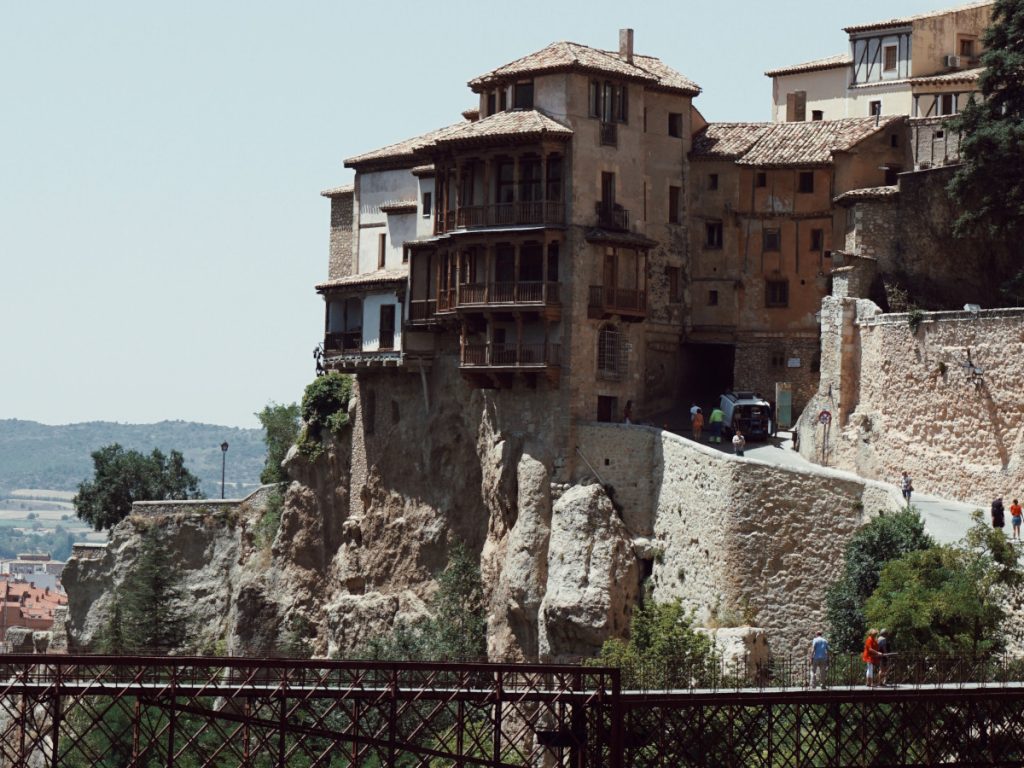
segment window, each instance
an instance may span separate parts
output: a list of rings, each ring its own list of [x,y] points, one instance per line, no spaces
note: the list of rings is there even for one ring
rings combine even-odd
[[[757,172],[755,175],[755,187],[759,188],[763,188],[767,186],[767,176],[766,172]]]
[[[717,290],[708,290],[708,306],[717,306],[719,302],[719,294]]]
[[[668,284],[669,299],[669,303],[680,303],[682,299],[681,283],[680,279],[681,271],[679,267],[673,267],[669,266],[665,268],[666,279]]]
[[[814,193],[814,171],[806,171],[804,172],[799,172],[798,181],[798,191],[801,193]]]
[[[767,252],[778,251],[780,250],[780,229],[765,229],[763,232],[763,251]]]
[[[611,172],[601,172],[601,205],[605,210],[609,211],[615,206],[615,174]]]
[[[599,378],[616,380],[620,378],[622,371],[620,333],[614,325],[605,325],[599,330],[597,372]]]
[[[668,219],[669,223],[677,224],[681,220],[679,215],[681,187],[675,186],[669,186],[669,202]]]
[[[811,229],[811,241],[810,248],[812,252],[822,252],[824,245],[824,229]]]
[[[548,273],[546,279],[550,282],[558,282],[559,276],[559,243],[553,242],[548,245]]]
[[[422,213],[423,217],[430,217],[432,210],[432,192],[423,192],[422,197]]]
[[[893,133],[890,137],[890,146],[894,148],[899,148],[899,134]]]
[[[378,269],[382,269],[385,267],[386,255],[386,234],[381,233],[378,237]]]
[[[538,157],[524,157],[520,162],[520,188],[519,201],[537,201],[541,199],[542,185],[542,160]]]
[[[721,249],[723,246],[723,223],[720,221],[708,221],[705,226],[706,230],[705,249]]]
[[[773,368],[785,368],[785,354],[784,350],[778,349],[773,349],[770,353],[770,366]]]
[[[719,185],[719,176],[716,172],[708,175],[708,190],[717,190]]]
[[[626,86],[608,81],[591,80],[590,84],[589,103],[591,117],[595,117],[606,123],[628,123],[628,92]]]
[[[546,199],[549,201],[561,201],[562,197],[562,158],[559,156],[549,156],[547,166],[546,193]]]
[[[885,186],[895,186],[898,182],[898,176],[901,170],[900,166],[893,164],[887,164],[889,165],[883,166],[885,174]]]
[[[824,117],[822,110],[812,110],[812,121],[823,121]]]
[[[953,115],[956,111],[956,102],[954,94],[943,94],[939,97],[939,109],[938,113],[941,115]]]
[[[968,38],[961,38],[959,42],[959,55],[966,58],[974,58],[975,54],[974,52],[975,40]]]
[[[869,116],[880,116],[882,113],[882,102],[879,100],[869,102]]]
[[[508,160],[498,162],[496,184],[496,202],[499,204],[510,203],[514,202],[514,166],[512,161]]]
[[[499,111],[503,112],[507,110],[507,102],[508,90],[505,86],[498,90],[499,104]]]
[[[410,249],[408,246],[404,246],[402,254],[402,263],[406,265],[409,261],[410,255]]]
[[[513,90],[513,107],[516,109],[532,109],[534,102],[534,84],[532,80],[531,81],[516,83]]]
[[[683,117],[681,113],[668,113],[668,135],[674,137],[681,138],[683,131]]]
[[[883,49],[883,55],[884,59],[883,68],[883,72],[893,72],[897,70],[898,54],[898,45],[886,45]]]
[[[783,308],[788,306],[788,282],[784,280],[766,280],[765,299],[765,306],[769,308]]]
[[[486,114],[485,116],[489,116],[495,114],[496,110],[496,95],[494,92],[490,92],[487,97]]]

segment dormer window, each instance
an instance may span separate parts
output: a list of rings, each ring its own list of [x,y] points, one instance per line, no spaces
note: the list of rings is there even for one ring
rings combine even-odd
[[[514,85],[513,105],[515,109],[533,109],[534,103],[534,83],[531,81],[519,82]]]
[[[595,117],[606,123],[628,123],[628,91],[626,85],[607,81],[591,80],[590,85],[589,113],[591,117]]]

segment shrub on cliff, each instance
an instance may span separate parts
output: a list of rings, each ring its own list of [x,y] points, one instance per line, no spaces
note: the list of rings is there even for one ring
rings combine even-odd
[[[347,408],[352,394],[352,380],[350,376],[334,372],[318,377],[305,388],[301,403],[301,416],[306,425],[300,435],[298,443],[300,451],[310,459],[315,459],[321,450],[320,445],[325,429],[336,435],[340,434],[348,422]]]
[[[199,480],[185,467],[183,455],[173,449],[168,458],[157,448],[148,456],[114,443],[92,453],[94,477],[81,483],[73,500],[77,516],[92,525],[95,530],[110,529],[130,513],[133,501],[158,500],[197,499],[204,497],[199,488]]]
[[[295,403],[285,405],[271,402],[255,415],[259,418],[264,430],[264,439],[267,449],[265,464],[260,476],[260,482],[266,484],[288,481],[288,477],[281,465],[289,449],[298,439],[300,428],[300,412],[299,405]]]
[[[907,553],[932,547],[934,543],[924,530],[924,524],[916,510],[903,510],[894,514],[881,514],[858,530],[847,544],[844,555],[844,571],[828,590],[826,602],[827,619],[830,629],[830,641],[834,651],[855,651],[861,648],[867,628],[864,605],[878,585],[880,573],[887,562],[900,558]]]

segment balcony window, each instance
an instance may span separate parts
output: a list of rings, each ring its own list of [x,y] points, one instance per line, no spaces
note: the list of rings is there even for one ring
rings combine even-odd
[[[532,109],[534,104],[534,84],[532,80],[530,81],[522,82],[514,84],[513,101],[513,107],[516,109]]]
[[[541,199],[542,185],[542,163],[539,157],[526,157],[520,161],[520,201],[536,201]]]
[[[606,123],[628,123],[628,91],[625,85],[607,81],[591,80],[590,85],[589,113],[591,117],[595,117]]]
[[[561,201],[562,197],[562,158],[559,156],[550,156],[547,162],[546,199],[549,201]]]
[[[503,160],[498,163],[497,169],[496,188],[496,202],[500,204],[514,202],[515,197],[514,182],[514,163],[510,160]]]
[[[782,280],[767,280],[765,284],[765,306],[769,308],[783,308],[788,307],[788,281]]]

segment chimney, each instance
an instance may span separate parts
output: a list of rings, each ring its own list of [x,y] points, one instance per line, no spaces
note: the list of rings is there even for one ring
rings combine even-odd
[[[634,52],[633,44],[634,42],[634,30],[629,28],[619,30],[619,53],[621,58],[625,59],[628,63],[633,64]]]

